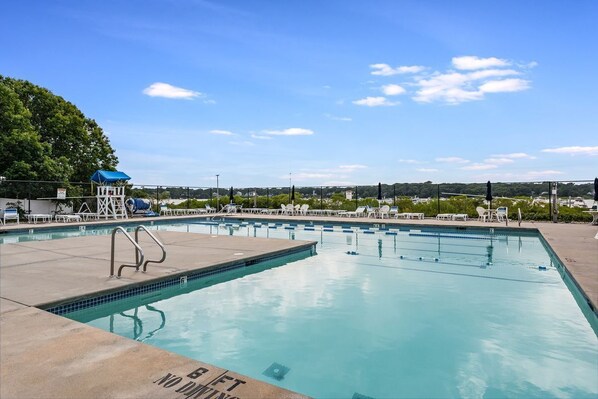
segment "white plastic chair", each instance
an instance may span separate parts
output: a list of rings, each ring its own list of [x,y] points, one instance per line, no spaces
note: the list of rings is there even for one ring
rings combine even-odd
[[[4,210],[3,220],[3,224],[6,225],[7,220],[16,220],[16,223],[19,224],[19,217],[18,210],[14,208],[8,208]]]
[[[479,216],[478,219],[484,222],[488,221],[488,216],[489,216],[486,209],[482,207],[477,207],[476,210],[477,211]]]
[[[375,217],[377,212],[377,209],[372,207],[367,206],[367,210],[366,208],[367,213],[367,217]]]
[[[306,216],[308,211],[309,206],[308,204],[305,204],[301,205],[299,212],[302,216]]]
[[[496,210],[496,216],[498,221],[501,222],[502,222],[506,220],[507,222],[509,221],[508,216],[508,207],[498,207]]]
[[[385,218],[389,218],[390,206],[388,205],[383,205],[379,210],[379,214],[380,218],[384,219]]]
[[[353,217],[360,217],[364,215],[365,215],[366,209],[366,207],[364,206],[360,206],[354,211],[348,211],[342,214],[342,216]]]
[[[289,215],[294,215],[295,213],[295,208],[293,204],[287,204],[286,209],[286,214]]]

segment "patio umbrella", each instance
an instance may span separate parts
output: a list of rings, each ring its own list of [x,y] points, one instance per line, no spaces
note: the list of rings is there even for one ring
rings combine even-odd
[[[489,180],[486,185],[486,196],[485,198],[489,203],[488,207],[490,210],[491,206],[491,202],[493,198],[492,195],[492,190],[491,183]]]
[[[594,201],[597,202],[598,202],[598,178],[595,178],[594,183]]]
[[[294,206],[295,194],[295,187],[293,184],[291,192],[291,200]]]
[[[378,201],[381,201],[382,199],[382,189],[380,181],[378,184],[378,193],[377,197]]]
[[[232,204],[234,201],[233,187],[231,185],[229,195],[230,203]]]

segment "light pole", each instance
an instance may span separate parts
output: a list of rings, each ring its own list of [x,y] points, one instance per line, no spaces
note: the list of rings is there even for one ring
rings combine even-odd
[[[217,181],[217,191],[216,189],[217,203],[216,212],[220,211],[219,210],[219,174],[216,175]]]

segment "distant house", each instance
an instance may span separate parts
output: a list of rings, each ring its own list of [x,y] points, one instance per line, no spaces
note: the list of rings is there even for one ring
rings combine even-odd
[[[346,190],[348,191],[345,191],[345,195],[347,200],[353,200],[353,197],[354,191],[350,190]]]

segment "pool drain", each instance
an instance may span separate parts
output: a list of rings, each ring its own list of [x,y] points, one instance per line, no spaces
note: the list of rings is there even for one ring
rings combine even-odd
[[[264,375],[275,379],[279,381],[283,379],[286,374],[291,370],[287,367],[278,363],[274,362],[262,373]]]

